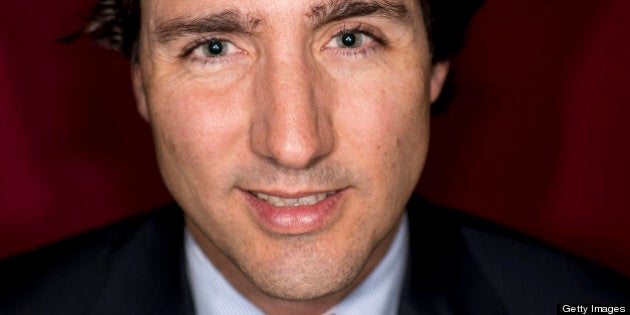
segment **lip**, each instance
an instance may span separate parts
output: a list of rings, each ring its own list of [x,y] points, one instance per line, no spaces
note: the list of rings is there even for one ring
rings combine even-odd
[[[266,201],[260,199],[248,191],[241,190],[259,224],[266,230],[274,234],[287,235],[298,235],[312,233],[325,228],[332,219],[338,215],[345,189],[341,189],[336,191],[333,195],[328,196],[324,199],[312,205],[288,206],[280,207],[274,206]],[[293,194],[283,193],[264,193],[287,198],[316,194],[318,192],[310,193],[297,193]]]

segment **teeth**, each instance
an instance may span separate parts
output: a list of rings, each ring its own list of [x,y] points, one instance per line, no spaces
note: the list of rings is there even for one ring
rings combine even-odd
[[[294,206],[304,206],[313,205],[325,199],[325,198],[334,194],[334,192],[329,192],[327,193],[323,193],[305,196],[298,198],[284,198],[276,196],[260,193],[254,193],[255,196],[262,200],[266,201],[272,205],[277,207]]]

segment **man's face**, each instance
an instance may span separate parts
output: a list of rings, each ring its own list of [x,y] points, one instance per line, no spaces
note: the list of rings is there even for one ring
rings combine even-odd
[[[432,66],[419,3],[413,0],[361,0],[341,1],[319,0],[147,0],[142,2],[140,63],[133,72],[140,113],[152,126],[160,167],[165,183],[186,214],[189,227],[208,256],[230,280],[243,275],[255,288],[268,295],[284,299],[301,300],[317,298],[353,286],[365,273],[365,266],[373,266],[388,248],[409,197],[421,172],[427,150],[430,102],[438,95],[446,69],[445,65]]]

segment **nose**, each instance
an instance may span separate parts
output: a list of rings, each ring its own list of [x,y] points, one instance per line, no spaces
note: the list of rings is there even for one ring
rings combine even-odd
[[[309,60],[306,54],[292,53],[267,59],[261,67],[257,80],[254,104],[256,115],[250,131],[253,151],[258,155],[270,160],[276,165],[290,169],[306,169],[331,153],[334,146],[334,140],[329,112],[330,107],[325,102],[321,82],[318,78],[315,61]]]

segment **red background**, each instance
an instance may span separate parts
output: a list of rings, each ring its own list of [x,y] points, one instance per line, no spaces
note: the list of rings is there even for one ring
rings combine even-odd
[[[630,0],[555,0],[510,1],[490,0],[472,23],[467,47],[455,63],[455,96],[447,113],[433,119],[431,155],[418,189],[433,201],[459,208],[533,235],[566,250],[590,258],[630,276],[630,140],[630,43],[627,32],[630,27]],[[88,11],[91,0],[41,1],[4,1],[0,3],[0,152],[0,257],[19,253],[166,203],[170,199],[160,181],[153,155],[149,128],[136,114],[125,60],[84,40],[68,45],[56,44],[54,40],[81,26],[80,17]]]

